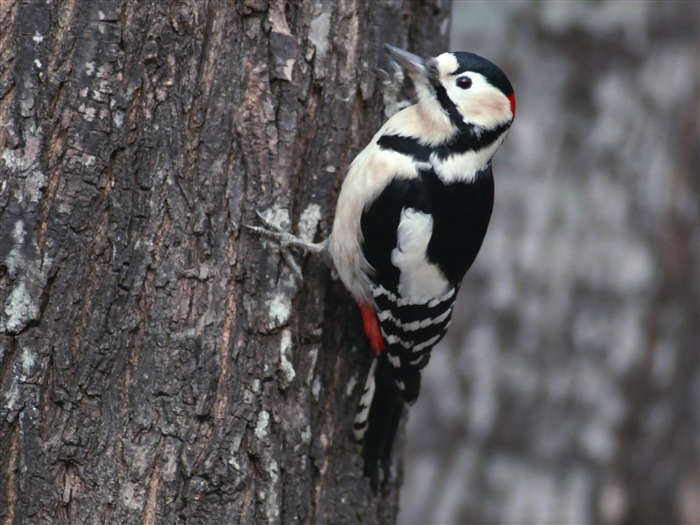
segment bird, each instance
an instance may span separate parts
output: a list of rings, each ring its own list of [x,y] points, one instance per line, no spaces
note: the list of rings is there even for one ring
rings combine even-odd
[[[275,237],[283,248],[294,247],[328,255],[340,279],[358,305],[372,358],[353,426],[354,439],[362,446],[366,473],[376,491],[380,465],[386,470],[391,458],[391,448],[404,407],[413,404],[419,396],[422,369],[429,363],[432,349],[445,336],[462,280],[475,260],[485,238],[494,203],[493,155],[503,142],[515,118],[516,102],[513,86],[503,71],[489,60],[471,52],[445,52],[435,57],[421,56],[386,43],[385,51],[408,74],[415,88],[416,102],[390,117],[352,162],[340,190],[330,238],[319,243],[307,243],[267,222],[268,230],[257,227],[250,228]]]

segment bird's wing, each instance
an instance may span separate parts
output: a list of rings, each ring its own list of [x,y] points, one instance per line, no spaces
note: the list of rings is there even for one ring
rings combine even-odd
[[[435,226],[430,192],[423,177],[407,179],[394,179],[362,214],[363,253],[371,268],[370,287],[386,349],[386,356],[393,369],[395,382],[403,400],[411,404],[417,398],[420,386],[420,370],[429,362],[431,348],[442,338],[448,327],[458,284],[450,282],[435,262],[430,260],[428,253]]]

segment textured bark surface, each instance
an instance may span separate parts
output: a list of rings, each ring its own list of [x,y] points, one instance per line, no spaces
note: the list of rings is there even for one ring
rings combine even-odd
[[[241,229],[258,208],[310,239],[328,235],[338,185],[348,164],[382,121],[382,100],[374,68],[385,63],[380,45],[386,40],[424,53],[446,48],[448,4],[439,0],[378,2],[250,0],[234,2],[26,1],[0,1],[0,516],[1,523],[381,523],[395,520],[401,471],[399,460],[385,493],[372,496],[350,433],[367,348],[357,329],[358,316],[349,298],[320,261],[306,261],[303,288],[278,255]]]
[[[700,91],[699,2],[455,2],[452,48],[479,52],[501,64],[511,77],[518,99],[518,114],[509,136],[494,160],[496,194],[494,215],[481,254],[466,278],[447,341],[433,352],[421,395],[409,418],[400,523],[671,525],[700,523],[700,138],[698,126]]]

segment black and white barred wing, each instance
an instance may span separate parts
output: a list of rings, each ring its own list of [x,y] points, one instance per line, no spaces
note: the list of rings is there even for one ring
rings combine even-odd
[[[448,329],[457,292],[457,288],[451,287],[442,296],[423,302],[417,302],[402,298],[380,286],[372,286],[372,292],[377,308],[377,315],[381,331],[386,343],[387,358],[392,367],[395,383],[403,400],[408,403],[413,403],[418,397],[420,386],[420,371],[429,363],[431,349],[442,339]]]

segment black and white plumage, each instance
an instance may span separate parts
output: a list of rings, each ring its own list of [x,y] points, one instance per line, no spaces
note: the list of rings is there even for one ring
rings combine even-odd
[[[429,363],[431,349],[446,334],[460,283],[480,250],[492,212],[494,193],[491,159],[507,134],[515,115],[515,96],[509,80],[497,66],[476,54],[459,52],[445,53],[435,58],[422,58],[392,46],[384,47],[408,73],[416,86],[417,102],[394,115],[383,125],[366,148],[354,159],[340,191],[330,240],[314,244],[303,241],[259,216],[267,228],[247,226],[253,231],[276,240],[296,273],[301,273],[286,249],[296,247],[315,253],[329,253],[340,278],[359,305],[365,331],[374,355],[354,423],[355,440],[362,443],[366,471],[376,488],[378,463],[389,464],[392,443],[404,404],[414,402],[419,395],[421,370]]]
[[[421,371],[430,360],[430,351],[447,330],[460,283],[476,257],[485,236],[493,205],[494,186],[490,160],[506,135],[515,115],[515,98],[511,84],[501,70],[486,59],[470,53],[445,53],[435,58],[422,58],[389,45],[385,48],[408,72],[416,87],[418,102],[396,114],[385,124],[353,162],[340,192],[329,248],[338,275],[361,307],[365,330],[375,355],[355,422],[355,438],[364,444],[369,471],[376,470],[377,460],[387,460],[403,403],[412,403],[418,397]]]

